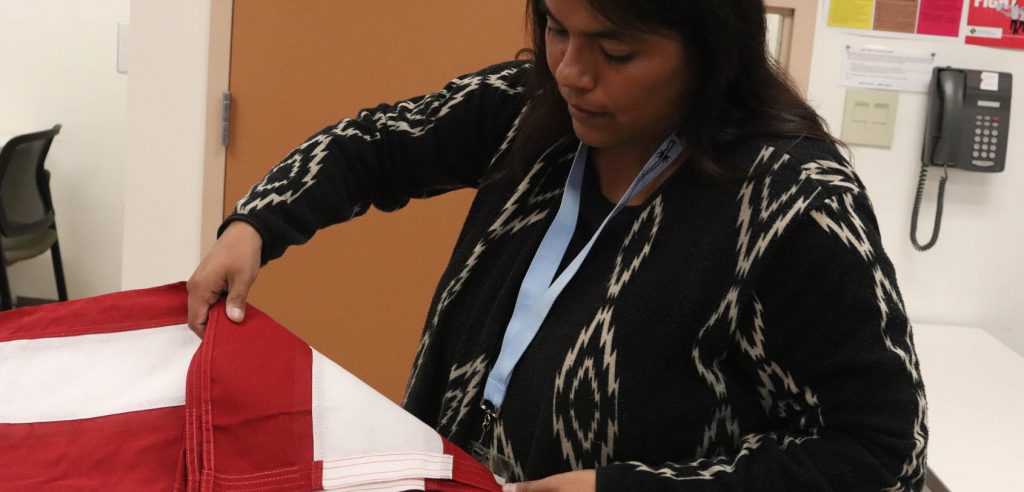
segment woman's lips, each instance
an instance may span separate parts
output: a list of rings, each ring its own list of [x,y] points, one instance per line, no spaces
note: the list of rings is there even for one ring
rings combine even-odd
[[[571,116],[575,119],[593,119],[603,117],[608,115],[605,113],[588,110],[572,104],[569,104],[568,106]]]

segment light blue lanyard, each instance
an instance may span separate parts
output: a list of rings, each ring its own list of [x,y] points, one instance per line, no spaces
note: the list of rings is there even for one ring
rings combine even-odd
[[[622,197],[586,244],[565,269],[555,279],[555,274],[565,254],[577,224],[583,178],[587,159],[588,147],[581,142],[567,180],[558,212],[546,233],[532,261],[520,288],[514,309],[503,339],[499,355],[487,379],[484,391],[484,408],[492,418],[503,404],[512,371],[535,336],[557,297],[576,273],[598,237],[608,223],[638,191],[644,188],[667,168],[683,150],[685,144],[674,134],[666,140],[649,160]]]

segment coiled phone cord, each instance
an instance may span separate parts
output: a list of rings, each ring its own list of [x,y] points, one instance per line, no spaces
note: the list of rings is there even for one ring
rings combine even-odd
[[[933,247],[936,243],[939,235],[946,183],[948,179],[948,164],[943,164],[944,175],[940,178],[937,201],[935,220],[931,238],[926,244],[921,245],[917,239],[918,219],[920,209],[922,204],[927,178],[929,165],[923,161],[914,205],[912,213],[912,220],[910,238],[914,248],[918,251],[925,251]]]

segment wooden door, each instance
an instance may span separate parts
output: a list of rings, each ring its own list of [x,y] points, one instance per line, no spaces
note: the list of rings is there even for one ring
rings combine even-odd
[[[233,98],[231,138],[226,159],[224,213],[229,213],[235,203],[270,167],[314,132],[364,108],[437,90],[451,78],[512,57],[527,43],[524,33],[525,2],[521,0],[372,0],[238,0],[234,2],[231,50],[230,87]],[[459,191],[426,201],[415,201],[399,212],[386,214],[373,210],[355,221],[321,231],[308,245],[292,249],[262,270],[249,300],[331,358],[396,402],[401,398],[433,291],[449,256],[472,197],[472,191]]]

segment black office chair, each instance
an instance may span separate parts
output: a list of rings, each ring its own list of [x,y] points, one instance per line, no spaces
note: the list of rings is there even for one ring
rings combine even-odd
[[[44,169],[44,162],[54,137],[60,132],[61,126],[60,123],[49,130],[17,136],[8,141],[0,151],[0,310],[13,309],[12,294],[6,271],[8,266],[19,261],[35,257],[49,250],[51,254],[59,301],[68,300],[60,252],[53,205],[49,185],[50,173]]]

